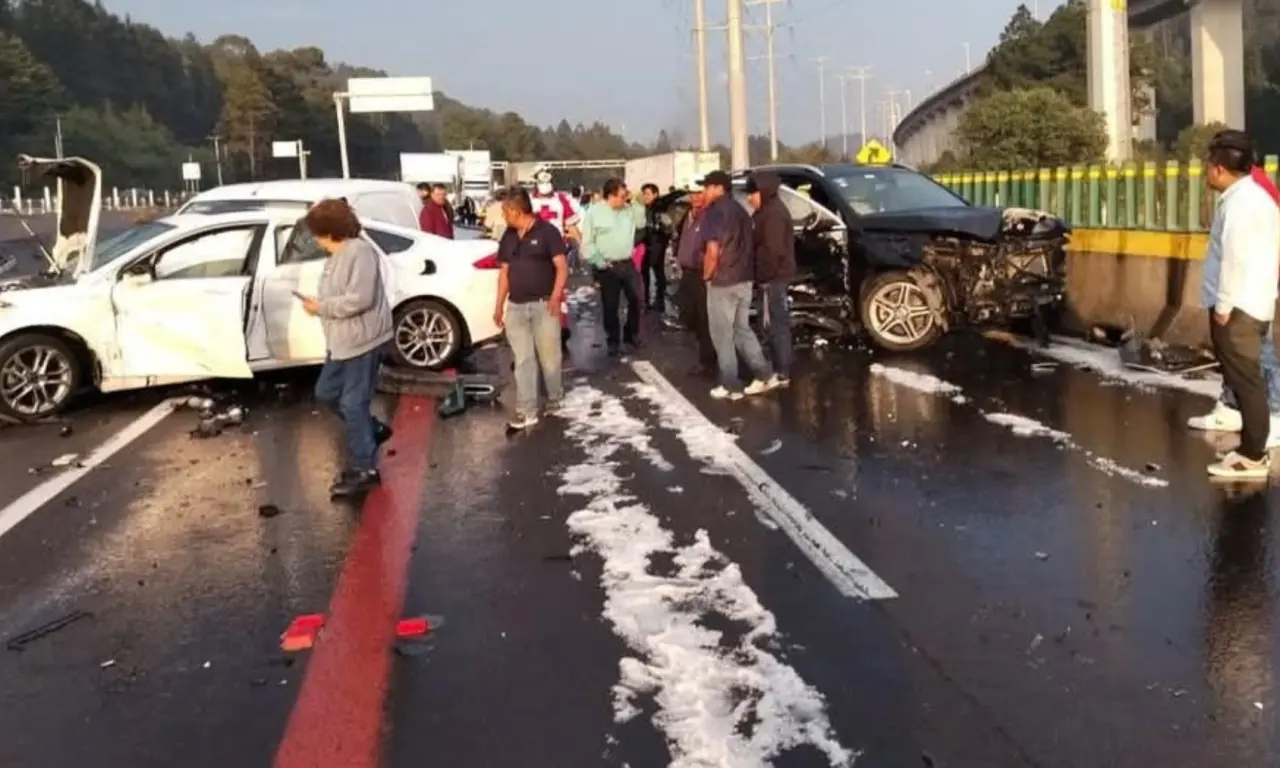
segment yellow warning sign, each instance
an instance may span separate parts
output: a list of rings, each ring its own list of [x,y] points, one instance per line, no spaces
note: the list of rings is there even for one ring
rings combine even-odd
[[[889,164],[892,160],[892,154],[886,147],[875,139],[871,139],[860,149],[856,156],[856,161],[861,164]]]

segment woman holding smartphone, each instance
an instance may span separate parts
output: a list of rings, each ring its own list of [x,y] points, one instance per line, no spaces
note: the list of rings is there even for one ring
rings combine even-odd
[[[298,296],[306,312],[321,319],[327,348],[326,360],[316,385],[316,397],[345,423],[348,467],[331,488],[332,498],[361,494],[381,484],[377,465],[377,448],[391,437],[391,428],[372,415],[371,406],[384,347],[393,335],[392,314],[381,273],[379,254],[359,236],[362,228],[355,213],[345,199],[322,200],[308,211],[303,224],[327,256],[316,297]]]

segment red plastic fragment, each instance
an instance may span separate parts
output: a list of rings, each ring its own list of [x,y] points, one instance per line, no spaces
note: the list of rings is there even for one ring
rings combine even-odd
[[[312,648],[320,630],[325,625],[325,618],[323,614],[309,614],[299,616],[294,619],[281,637],[281,649],[287,652],[295,652]]]
[[[419,637],[427,634],[430,630],[430,625],[428,621],[424,616],[399,620],[396,626],[396,637],[403,638]]]

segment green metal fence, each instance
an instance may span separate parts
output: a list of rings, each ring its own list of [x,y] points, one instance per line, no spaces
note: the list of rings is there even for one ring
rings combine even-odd
[[[1193,232],[1207,230],[1212,216],[1215,195],[1204,185],[1201,162],[1130,163],[1119,166],[1078,166],[1007,172],[966,172],[934,175],[935,180],[976,205],[1035,208],[1052,213],[1079,228],[1106,228]],[[1265,171],[1274,183],[1280,168],[1280,156],[1267,156],[1264,162]]]

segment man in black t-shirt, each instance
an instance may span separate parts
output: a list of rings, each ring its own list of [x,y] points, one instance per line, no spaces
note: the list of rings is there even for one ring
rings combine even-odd
[[[504,329],[515,358],[516,416],[507,424],[510,430],[525,430],[538,422],[538,376],[540,368],[547,395],[546,413],[552,413],[559,407],[563,392],[562,380],[561,311],[568,271],[565,242],[558,229],[535,215],[529,193],[521,188],[512,186],[503,202],[503,214],[507,227],[499,243],[498,259],[501,266],[494,322]]]

